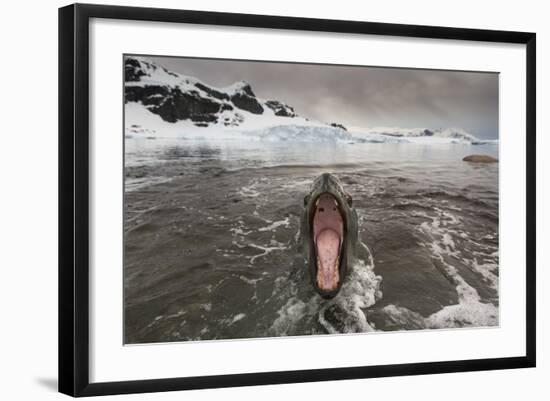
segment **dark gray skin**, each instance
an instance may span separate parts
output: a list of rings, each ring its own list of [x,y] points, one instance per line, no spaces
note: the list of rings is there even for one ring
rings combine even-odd
[[[324,173],[314,180],[310,193],[304,197],[304,208],[301,221],[301,234],[299,243],[302,247],[303,255],[307,262],[311,282],[314,288],[321,297],[328,299],[335,297],[339,292],[347,273],[351,268],[352,264],[356,261],[359,244],[358,233],[358,218],[356,210],[353,207],[352,197],[346,192],[338,179],[333,175],[329,173]],[[315,207],[315,203],[319,196],[324,193],[329,193],[337,200],[340,213],[344,221],[344,234],[343,245],[340,253],[339,274],[339,280],[337,288],[331,291],[326,291],[320,288],[317,284],[317,278],[316,250],[313,238],[313,229],[312,224]]]

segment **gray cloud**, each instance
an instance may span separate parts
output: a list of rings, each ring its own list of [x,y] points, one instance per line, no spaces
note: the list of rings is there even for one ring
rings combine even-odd
[[[412,128],[416,127],[437,128],[455,127],[462,128],[481,138],[498,138],[498,73],[489,73],[366,67],[239,61],[166,57],[149,57],[155,62],[173,71],[198,78],[209,84],[219,87],[227,86],[238,80],[249,81],[257,96],[267,99],[281,100],[293,106],[300,114],[327,122],[337,122],[354,127],[369,127],[384,126]]]

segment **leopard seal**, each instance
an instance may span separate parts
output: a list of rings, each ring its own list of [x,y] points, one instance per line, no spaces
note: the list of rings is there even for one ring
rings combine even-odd
[[[330,299],[337,295],[351,266],[356,261],[359,242],[358,227],[358,218],[351,195],[345,191],[337,177],[329,173],[323,173],[313,181],[310,191],[304,198],[304,207],[301,218],[300,241],[303,256],[307,263],[311,283],[318,294],[325,299]]]

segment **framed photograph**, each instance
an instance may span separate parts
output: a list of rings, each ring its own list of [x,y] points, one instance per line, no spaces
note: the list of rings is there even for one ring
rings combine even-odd
[[[271,16],[77,4],[59,9],[59,391],[74,396],[84,396],[531,367],[535,366],[535,34],[531,33]]]

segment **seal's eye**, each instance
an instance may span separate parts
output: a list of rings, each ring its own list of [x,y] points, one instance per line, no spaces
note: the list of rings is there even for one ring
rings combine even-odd
[[[306,205],[308,204],[310,199],[310,195],[306,195],[304,198],[304,206],[308,206]]]
[[[347,195],[347,202],[350,207],[352,206],[353,201],[351,196],[349,195]]]

